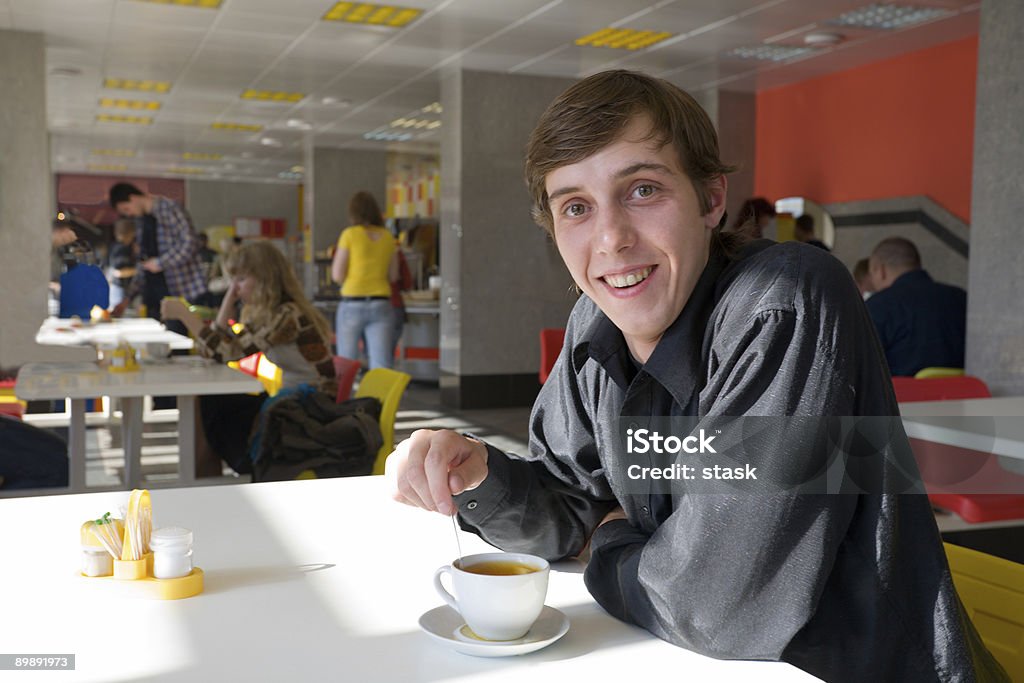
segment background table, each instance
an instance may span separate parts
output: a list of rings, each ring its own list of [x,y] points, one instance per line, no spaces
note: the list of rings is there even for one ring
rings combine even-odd
[[[280,681],[437,682],[538,683],[550,681],[617,681],[666,676],[685,681],[817,681],[787,664],[714,660],[673,646],[607,615],[586,592],[577,562],[557,565],[551,575],[547,604],[562,610],[572,621],[568,634],[552,646],[525,656],[497,659],[474,658],[451,651],[418,630],[419,615],[441,604],[432,586],[433,571],[457,555],[450,520],[390,501],[382,477],[355,478],[156,490],[151,493],[156,525],[180,525],[195,531],[195,563],[206,572],[206,592],[193,598],[167,602],[127,597],[113,581],[78,577],[80,524],[127,503],[126,492],[0,500],[0,519],[5,519],[5,561],[0,564],[0,580],[5,588],[0,638],[5,653],[75,653],[77,671],[4,675],[4,680],[112,681],[117,680],[194,681]],[[476,537],[460,531],[464,553],[490,549]]]
[[[262,392],[262,386],[257,379],[221,364],[195,356],[178,356],[159,362],[143,362],[135,372],[111,372],[95,363],[34,363],[23,366],[19,371],[15,388],[17,397],[24,400],[71,398],[69,438],[69,456],[70,462],[69,485],[71,491],[85,491],[85,411],[87,399],[104,396],[121,398],[123,443],[125,452],[125,485],[130,488],[141,483],[141,457],[143,399],[145,395],[176,396],[178,409],[179,480],[185,484],[195,482],[195,442],[196,396]]]
[[[998,398],[971,399],[905,403],[899,405],[906,433],[910,437],[962,448],[992,453],[1024,462],[1024,397],[1002,397]],[[987,422],[978,418],[996,418]]]
[[[115,344],[122,339],[138,349],[144,349],[148,342],[159,342],[168,343],[173,350],[185,350],[193,348],[193,342],[189,337],[169,331],[158,321],[148,318],[121,318],[103,323],[93,323],[52,317],[44,320],[36,336],[36,342],[44,345],[67,346],[80,346],[106,344]]]

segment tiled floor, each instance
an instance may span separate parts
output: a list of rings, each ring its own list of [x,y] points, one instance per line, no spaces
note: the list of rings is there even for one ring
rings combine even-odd
[[[434,386],[414,381],[406,390],[396,420],[395,443],[405,439],[415,430],[424,428],[435,429],[445,428],[470,432],[506,451],[521,452],[526,448],[529,408],[458,411],[447,409],[440,405],[440,391]],[[162,481],[171,486],[176,477],[178,461],[176,411],[157,411],[148,418],[144,433],[142,457],[142,469],[148,485],[159,485]],[[86,479],[88,487],[121,487],[124,461],[119,429],[99,426],[87,429],[87,452]],[[203,481],[209,483],[240,480],[237,476],[227,471],[223,480]]]

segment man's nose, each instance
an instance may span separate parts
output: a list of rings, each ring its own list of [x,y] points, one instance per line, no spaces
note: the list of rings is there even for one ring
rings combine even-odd
[[[614,204],[599,208],[597,224],[597,248],[600,253],[611,254],[619,253],[635,244],[636,234],[630,216],[622,207]]]

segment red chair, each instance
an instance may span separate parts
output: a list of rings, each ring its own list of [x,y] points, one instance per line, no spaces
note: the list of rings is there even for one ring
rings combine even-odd
[[[991,394],[986,384],[976,376],[959,376],[922,379],[897,376],[892,378],[893,385],[898,403],[905,403],[926,401],[949,400],[977,398],[990,398]]]
[[[929,492],[929,500],[934,506],[954,512],[967,522],[975,523],[1017,519],[1024,519],[1024,496],[1017,494],[978,494],[942,492],[935,481],[945,479],[952,473],[948,480],[960,480],[954,470],[965,467],[974,481],[1000,482],[1014,489],[1014,480],[1023,478],[1005,470],[999,464],[997,456],[916,439],[909,439]],[[982,380],[972,375],[923,379],[904,377],[892,377],[893,384],[898,402],[903,403],[992,397],[988,387]],[[1015,487],[1024,485],[1024,480]]]
[[[336,402],[340,403],[349,399],[355,378],[361,366],[359,361],[350,359],[340,356],[333,356],[333,360],[336,377],[338,385],[338,390],[336,396]]]
[[[545,328],[540,331],[540,341],[541,357],[539,374],[539,378],[541,385],[545,383],[560,353],[564,342],[565,328]]]

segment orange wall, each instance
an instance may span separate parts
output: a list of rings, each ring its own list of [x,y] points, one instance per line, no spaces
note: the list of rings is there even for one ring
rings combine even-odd
[[[773,199],[800,195],[824,203],[926,194],[969,224],[978,40],[976,36],[757,94],[755,193]]]

